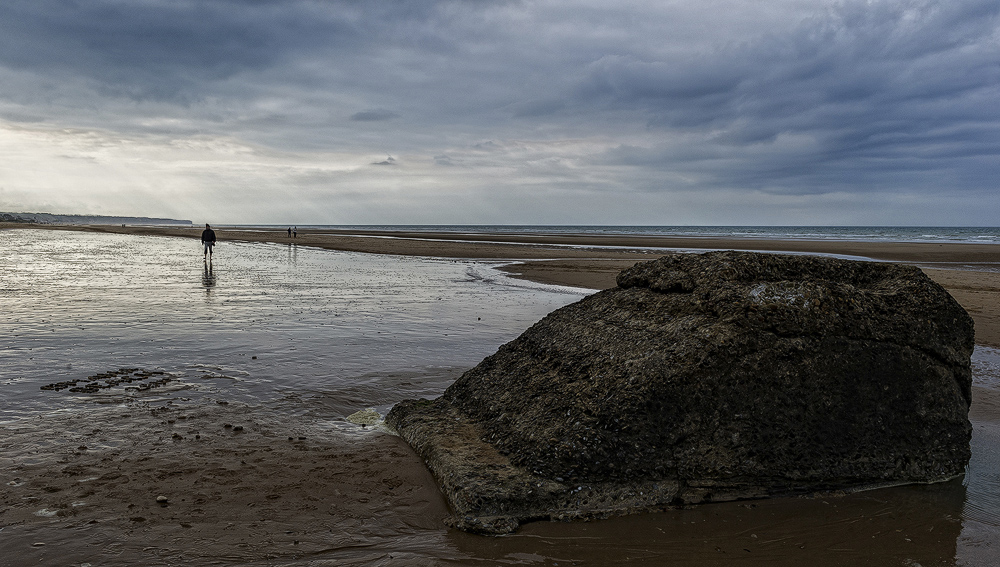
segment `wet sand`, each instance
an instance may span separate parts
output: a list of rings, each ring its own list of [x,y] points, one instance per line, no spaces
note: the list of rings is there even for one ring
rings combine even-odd
[[[981,521],[970,521],[962,482],[894,488],[866,493],[711,505],[587,524],[535,523],[511,537],[485,538],[443,528],[446,504],[420,461],[399,438],[345,423],[333,429],[233,402],[203,404],[149,400],[0,427],[0,566],[43,565],[490,565],[766,565],[989,565],[996,552],[998,504],[982,501]],[[619,268],[657,256],[634,239],[514,238],[497,235],[442,235],[345,234],[301,231],[294,244],[363,252],[534,261],[508,266],[508,270],[537,281],[597,289],[611,286]],[[996,254],[986,245],[928,245],[818,243],[815,251],[911,262],[923,266],[975,316],[978,344],[1000,346],[1000,274],[984,271]],[[995,445],[1000,439],[1000,398],[994,389],[975,387],[972,415],[978,429],[974,444],[975,471],[996,469]],[[768,249],[809,251],[809,243],[700,239],[657,239],[656,247]],[[221,254],[226,240],[291,243],[283,232],[219,231]],[[90,230],[198,238],[201,229],[103,227]]]
[[[589,523],[532,523],[513,536],[490,538],[444,529],[442,521],[448,510],[432,479],[406,445],[395,436],[361,430],[318,432],[304,428],[300,420],[280,419],[239,405],[191,408],[139,404],[98,411],[91,415],[4,428],[3,455],[18,453],[21,459],[0,459],[4,478],[0,540],[0,565],[387,565],[804,565],[992,565],[996,527],[962,519],[967,493],[960,480],[938,485],[901,487],[862,493],[704,505]],[[225,424],[237,424],[245,429],[236,432]]]
[[[139,403],[64,419],[5,427],[0,468],[3,472],[0,556],[1,565],[78,565],[243,564],[280,558],[287,560],[328,552],[360,565],[388,554],[369,550],[379,542],[404,534],[438,530],[446,509],[428,472],[415,463],[409,447],[398,437],[371,432],[306,431],[301,421],[266,418],[249,407],[233,404],[183,408],[167,404]]]
[[[163,398],[0,427],[0,511],[0,565],[311,565],[627,565],[881,565],[993,565],[996,541],[996,503],[977,497],[984,510],[970,510],[963,480],[928,486],[907,486],[860,493],[711,504],[588,523],[531,522],[513,536],[490,538],[443,528],[447,506],[422,463],[398,437],[348,424],[320,429],[301,416],[292,418],[235,403],[190,406]],[[978,435],[974,440],[974,460],[990,452],[977,444],[998,442],[998,392],[976,387],[974,409]],[[997,462],[973,463],[973,470],[990,469]]]
[[[833,254],[907,263],[921,266],[928,275],[945,287],[975,319],[977,344],[1000,347],[1000,246],[994,244],[821,241],[647,236],[422,232],[355,230],[299,230],[297,238],[289,238],[284,230],[239,230],[217,229],[221,247],[228,240],[279,243],[355,252],[452,258],[505,259],[515,261],[504,269],[515,276],[543,283],[598,289],[613,288],[618,271],[639,261],[652,259],[663,253],[663,249],[707,250],[724,249]],[[53,226],[45,228],[131,234],[200,238],[202,227]],[[0,224],[0,228],[26,226]]]

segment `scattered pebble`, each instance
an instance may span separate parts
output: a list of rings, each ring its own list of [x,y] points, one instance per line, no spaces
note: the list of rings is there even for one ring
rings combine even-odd
[[[238,426],[234,426],[233,429],[235,431],[243,431],[244,427],[240,425],[236,425]]]

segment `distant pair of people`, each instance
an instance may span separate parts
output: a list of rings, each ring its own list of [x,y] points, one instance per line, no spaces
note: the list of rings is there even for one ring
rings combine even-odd
[[[215,232],[211,229],[210,225],[206,222],[206,229],[202,232],[201,241],[204,247],[204,255],[206,259],[210,257],[217,239]]]
[[[293,238],[297,238],[297,227],[290,227],[287,229],[288,237]]]

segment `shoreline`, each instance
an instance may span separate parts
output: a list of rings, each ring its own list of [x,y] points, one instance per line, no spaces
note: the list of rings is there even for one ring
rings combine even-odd
[[[993,265],[1000,269],[1000,244],[987,244],[956,242],[933,243],[915,242],[780,239],[721,237],[516,233],[476,233],[325,229],[301,229],[296,238],[288,237],[285,230],[261,229],[216,229],[220,243],[229,240],[300,245],[355,252],[456,258],[503,259],[611,258],[642,258],[672,250],[713,250],[726,249],[752,251],[802,253],[847,256],[905,263]],[[24,228],[200,238],[202,227],[84,225],[30,225],[14,223],[0,223],[0,229]]]
[[[236,241],[299,245],[348,252],[465,259],[513,261],[499,269],[514,277],[541,283],[600,290],[614,287],[617,272],[640,261],[653,259],[673,249],[710,251],[723,249],[847,256],[917,265],[942,286],[968,311],[976,322],[976,344],[1000,348],[1000,244],[781,240],[737,238],[570,234],[473,233],[322,229],[302,229],[296,238],[289,238],[285,230],[251,229],[230,230],[218,229],[219,242]],[[27,225],[15,223],[0,223],[0,229],[30,228],[200,239],[201,227],[63,225]]]
[[[636,565],[659,565],[670,560],[702,565],[731,564],[732,558],[760,552],[778,566],[830,561],[831,549],[840,563],[897,563],[905,558],[924,564],[988,565],[996,542],[995,470],[1000,398],[995,388],[973,385],[973,457],[965,481],[881,489],[876,492],[818,494],[811,498],[784,498],[710,504],[655,514],[615,517],[596,523],[537,522],[526,524],[517,536],[484,538],[445,528],[448,507],[427,467],[400,438],[348,423],[338,406],[357,392],[339,389],[335,405],[322,394],[294,400],[305,410],[289,413],[285,403],[250,404],[225,394],[196,399],[184,393],[188,384],[177,383],[174,390],[115,404],[94,401],[71,411],[0,424],[0,471],[6,484],[0,503],[0,556],[16,558],[17,564],[52,565],[78,564],[301,565],[317,561],[344,564],[457,565],[510,562],[515,557],[576,564],[614,564],[633,549],[649,550]],[[619,268],[659,256],[662,251],[636,249],[566,248],[545,243],[454,242],[450,239],[306,233],[293,240],[282,232],[220,231],[219,268],[235,265],[225,241],[265,242],[359,252],[513,262],[501,268],[524,279],[595,289],[612,285]],[[1000,328],[1000,322],[985,317],[1000,296],[1000,273],[969,270],[964,262],[960,269],[924,268],[966,307],[978,309],[977,328]],[[22,227],[197,238],[202,230],[140,227]],[[441,378],[436,370],[395,378],[395,383]],[[190,244],[191,260],[199,272],[197,240]],[[720,238],[702,241],[706,249],[722,247]],[[1000,354],[987,352],[990,365],[1000,361]]]

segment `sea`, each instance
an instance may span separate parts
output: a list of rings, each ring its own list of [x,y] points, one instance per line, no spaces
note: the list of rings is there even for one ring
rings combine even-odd
[[[324,421],[316,430],[355,435],[392,435],[386,430],[361,429],[346,418],[369,408],[382,416],[400,399],[438,397],[455,378],[550,312],[593,292],[511,279],[498,269],[504,262],[357,254],[283,244],[223,242],[208,263],[192,239],[29,229],[0,230],[0,432],[27,431],[39,423],[67,423],[114,408],[163,402],[203,408],[223,401],[292,419]],[[976,402],[994,405],[974,421],[973,456],[965,478],[939,485],[895,488],[826,499],[794,499],[745,504],[718,504],[583,524],[532,523],[513,536],[492,539],[455,533],[444,526],[387,533],[352,546],[264,560],[227,552],[194,565],[337,565],[370,551],[373,564],[456,565],[776,565],[995,565],[1000,559],[1000,425],[996,404],[1000,397],[1000,350],[977,346],[973,359]],[[814,227],[724,227],[298,226],[304,228],[481,232],[544,232],[906,241],[998,242],[1000,228]],[[0,511],[0,565],[75,565],[51,547],[41,556],[46,534],[66,533],[65,523],[25,524]],[[47,444],[0,441],[1,491],[20,485],[16,474],[46,450]],[[129,564],[127,556],[106,555],[85,562],[95,566]],[[320,418],[298,402],[322,398],[325,410]],[[409,563],[384,559],[405,549]],[[180,564],[168,558],[146,564]],[[413,547],[414,538],[434,543]]]

